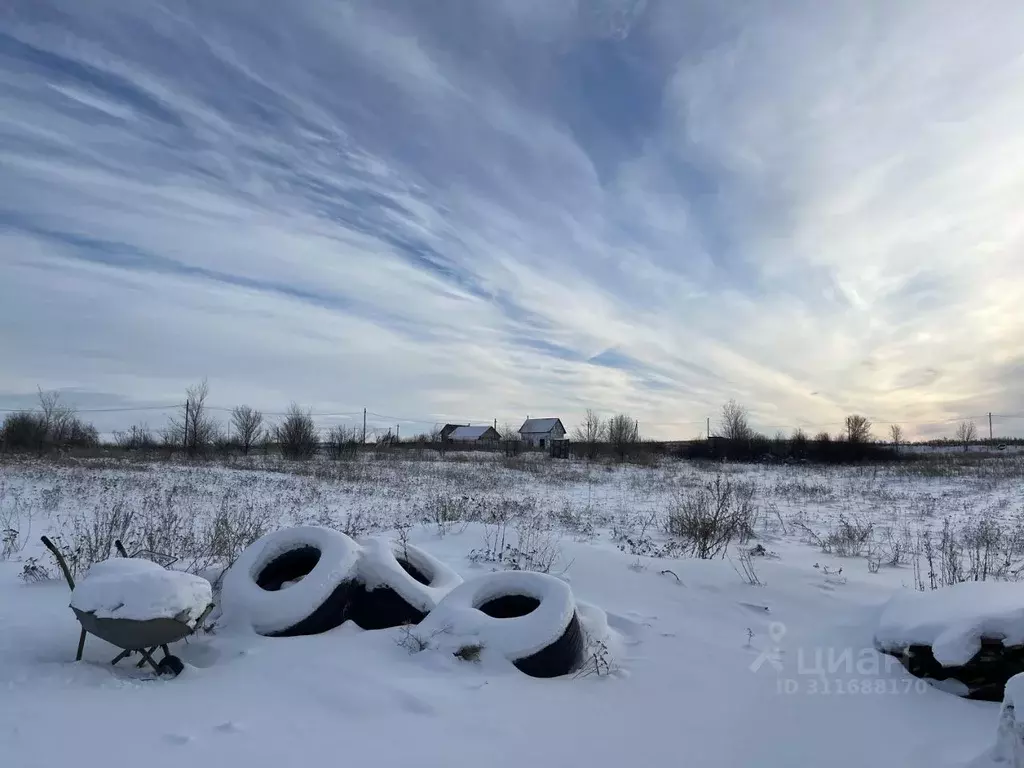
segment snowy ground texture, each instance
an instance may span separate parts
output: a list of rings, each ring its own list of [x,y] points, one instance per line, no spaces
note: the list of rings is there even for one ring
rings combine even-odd
[[[999,705],[963,700],[914,680],[895,660],[875,652],[873,641],[884,607],[894,594],[943,577],[943,567],[923,563],[923,542],[947,529],[970,538],[983,520],[993,555],[968,554],[952,569],[978,566],[1012,576],[1024,546],[1017,533],[1024,508],[1020,459],[907,468],[751,467],[670,463],[654,467],[615,467],[543,460],[449,455],[444,460],[391,458],[291,467],[261,463],[217,465],[18,462],[0,463],[0,529],[6,530],[0,573],[0,765],[25,768],[77,763],[123,766],[237,765],[252,768],[360,763],[399,766],[790,766],[994,766]],[[416,652],[406,629],[364,632],[347,624],[319,637],[268,638],[222,625],[172,649],[188,666],[177,680],[157,679],[128,665],[108,666],[117,650],[90,636],[83,663],[73,663],[79,628],[69,607],[70,593],[37,540],[45,532],[67,547],[85,541],[74,567],[83,574],[113,527],[129,546],[178,556],[174,567],[215,577],[223,560],[266,531],[296,523],[334,527],[358,539],[381,534],[419,546],[466,578],[505,568],[545,569],[568,583],[592,633],[588,665],[572,678],[529,679],[495,653],[460,661],[444,647]],[[699,560],[669,532],[679,501],[719,476],[752,492],[753,525],[722,559]],[[758,556],[742,559],[741,551],[759,545]]]

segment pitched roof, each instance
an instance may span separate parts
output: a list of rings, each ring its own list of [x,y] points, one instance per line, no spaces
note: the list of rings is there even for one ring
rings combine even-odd
[[[475,440],[480,439],[492,428],[488,426],[458,426],[448,435],[449,439],[456,440]]]
[[[527,419],[519,430],[520,434],[527,433],[549,433],[556,425],[560,425],[560,419],[556,418],[538,418],[536,419]]]

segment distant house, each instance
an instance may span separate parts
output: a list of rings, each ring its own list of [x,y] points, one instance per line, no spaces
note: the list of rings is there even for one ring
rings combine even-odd
[[[566,432],[559,418],[544,418],[532,419],[528,418],[519,430],[522,441],[530,446],[544,448],[549,446],[552,440],[560,440],[565,438]]]
[[[448,435],[446,439],[448,442],[461,443],[497,443],[500,439],[500,435],[493,427],[487,426],[456,426]]]

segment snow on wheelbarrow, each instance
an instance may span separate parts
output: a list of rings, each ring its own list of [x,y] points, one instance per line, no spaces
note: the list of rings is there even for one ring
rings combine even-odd
[[[91,634],[123,650],[110,663],[115,664],[137,652],[141,657],[138,667],[149,664],[158,674],[178,675],[185,668],[180,659],[170,653],[168,646],[193,634],[200,626],[213,607],[211,584],[204,579],[181,571],[169,570],[150,560],[132,557],[113,558],[94,564],[77,586],[62,554],[49,538],[44,536],[41,541],[54,555],[72,591],[71,607],[82,627],[76,658],[81,661],[87,634]],[[159,663],[152,657],[158,648],[164,653]],[[118,541],[118,550],[124,555],[124,550]]]

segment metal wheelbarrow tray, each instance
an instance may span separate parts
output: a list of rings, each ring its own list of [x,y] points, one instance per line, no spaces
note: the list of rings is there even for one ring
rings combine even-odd
[[[167,673],[176,676],[184,669],[183,661],[170,653],[168,646],[193,634],[202,624],[214,607],[212,603],[191,623],[184,614],[171,618],[133,619],[129,618],[97,617],[94,612],[81,610],[71,606],[82,628],[75,661],[81,661],[87,634],[91,634],[123,650],[111,662],[112,666],[136,652],[142,657],[136,666],[141,667],[147,664],[159,675]],[[75,583],[62,553],[47,536],[43,536],[42,541],[55,557],[72,591],[75,587]],[[153,654],[158,648],[164,653],[159,662],[153,658]],[[120,542],[115,542],[118,552],[123,556],[127,556]]]

